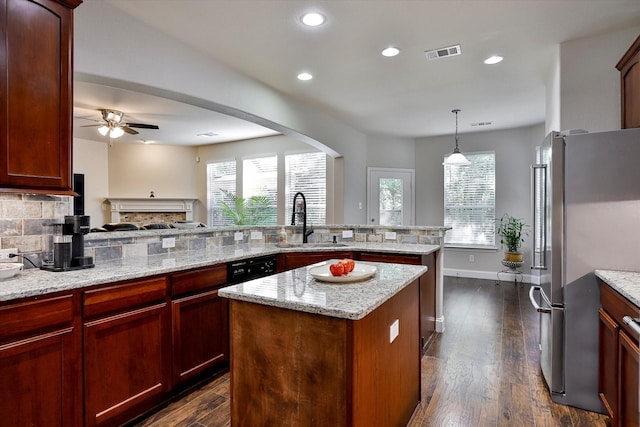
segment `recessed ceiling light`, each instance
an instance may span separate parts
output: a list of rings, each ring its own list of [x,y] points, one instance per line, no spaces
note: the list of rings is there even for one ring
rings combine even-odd
[[[305,25],[314,27],[317,26],[321,25],[325,22],[325,18],[322,14],[315,12],[310,12],[312,13],[307,13],[302,16],[301,20]]]
[[[207,137],[211,137],[219,135],[213,132],[207,132],[205,133],[200,133],[195,136]]]
[[[388,47],[381,52],[383,56],[388,57],[392,57],[398,55],[400,51],[398,48],[394,47]]]
[[[502,61],[503,59],[503,57],[499,56],[492,56],[484,60],[484,63],[488,65],[491,65],[496,64]]]
[[[303,73],[298,74],[297,78],[300,80],[305,81],[311,80],[313,77],[310,73],[306,72],[301,72]]]

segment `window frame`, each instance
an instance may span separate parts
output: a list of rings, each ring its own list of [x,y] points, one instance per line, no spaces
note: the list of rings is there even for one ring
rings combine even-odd
[[[493,220],[491,224],[493,243],[484,244],[472,241],[463,242],[459,241],[447,242],[447,236],[453,236],[450,229],[445,235],[444,248],[468,249],[493,250],[497,250],[496,243],[495,225],[496,217],[496,154],[495,150],[488,150],[486,151],[468,152],[464,153],[471,161],[473,156],[485,155],[489,154],[493,156],[493,193],[492,198],[493,202],[493,206],[481,206],[477,204],[471,207],[471,209],[486,209],[488,208],[493,210]],[[443,223],[447,227],[447,210],[454,206],[447,204],[447,168],[456,167],[469,167],[467,166],[455,166],[445,165],[443,168]]]

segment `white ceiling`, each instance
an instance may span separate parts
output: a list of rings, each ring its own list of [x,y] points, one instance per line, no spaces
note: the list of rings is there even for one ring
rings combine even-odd
[[[544,85],[556,47],[563,42],[640,24],[640,0],[327,0],[106,0],[116,8],[259,81],[345,121],[363,132],[412,138],[453,133],[455,120],[451,110],[460,107],[460,131],[495,130],[544,122]],[[255,125],[240,130],[246,123],[195,107],[132,92],[76,81],[74,116],[100,119],[98,108],[117,108],[126,112],[125,121],[158,124],[160,131],[142,131],[138,139],[154,139],[164,143],[195,145],[268,135],[275,133]],[[426,59],[423,51],[461,44],[462,55],[431,61]],[[327,23],[319,28],[305,28],[299,21],[301,13],[312,10],[319,11],[327,17]],[[89,138],[96,128],[78,128],[87,120],[75,120],[75,136]],[[401,48],[401,54],[390,59],[380,55],[381,50],[391,45]],[[487,66],[481,62],[494,53],[506,58],[499,65]],[[202,140],[194,134],[209,131],[220,133],[219,140]],[[312,72],[314,79],[307,82],[298,81],[295,76],[302,71]],[[492,121],[492,126],[472,127],[472,123]]]

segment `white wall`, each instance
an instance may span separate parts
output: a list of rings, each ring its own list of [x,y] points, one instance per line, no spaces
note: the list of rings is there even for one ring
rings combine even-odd
[[[74,139],[73,144],[73,173],[85,174],[85,214],[90,216],[90,222],[92,227],[100,226],[109,221],[110,217],[108,208],[103,202],[109,195],[108,145],[102,142],[79,139]]]
[[[560,52],[559,45],[555,47],[553,59],[545,84],[545,135],[553,131],[561,131],[560,122],[561,107],[560,96]]]
[[[366,158],[368,167],[400,168],[409,169],[414,169],[416,166],[414,155],[415,151],[415,139],[374,135],[376,136],[369,136],[367,140]]]
[[[530,166],[534,160],[535,146],[540,144],[545,135],[544,124],[508,130],[491,131],[465,134],[460,136],[461,151],[468,153],[494,150],[496,157],[496,218],[501,217],[505,213],[521,218],[531,225],[530,198]],[[443,194],[444,176],[442,163],[445,156],[452,151],[454,144],[454,135],[440,137],[424,138],[416,140],[415,161],[420,167],[416,168],[416,225],[432,225],[444,223]],[[503,257],[502,250],[452,249],[445,249],[445,269],[456,271],[465,270],[462,275],[495,279],[495,272],[503,268],[499,262]],[[524,267],[525,271],[529,268],[530,238],[522,245],[526,263]],[[474,255],[475,263],[469,262],[469,255]]]
[[[109,192],[111,197],[134,197],[145,198],[149,196],[152,190],[157,198],[186,198],[197,197],[197,181],[196,164],[197,148],[191,147],[146,144],[127,144],[115,142],[109,149]]]
[[[620,129],[621,125],[620,75],[615,66],[640,33],[640,25],[627,29],[602,35],[584,38],[564,43],[560,45],[560,98],[561,102],[560,129],[554,130],[583,129],[593,132]]]

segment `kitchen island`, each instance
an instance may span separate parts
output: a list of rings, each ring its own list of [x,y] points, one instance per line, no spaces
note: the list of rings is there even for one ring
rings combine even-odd
[[[372,278],[360,282],[335,284],[320,282],[312,277],[308,266],[220,289],[219,296],[230,298],[231,390],[231,418],[233,426],[266,425],[291,426],[297,425],[340,426],[394,426],[407,424],[420,400],[419,291],[418,278],[428,270],[424,266],[384,263],[366,263],[377,267],[377,272]]]

